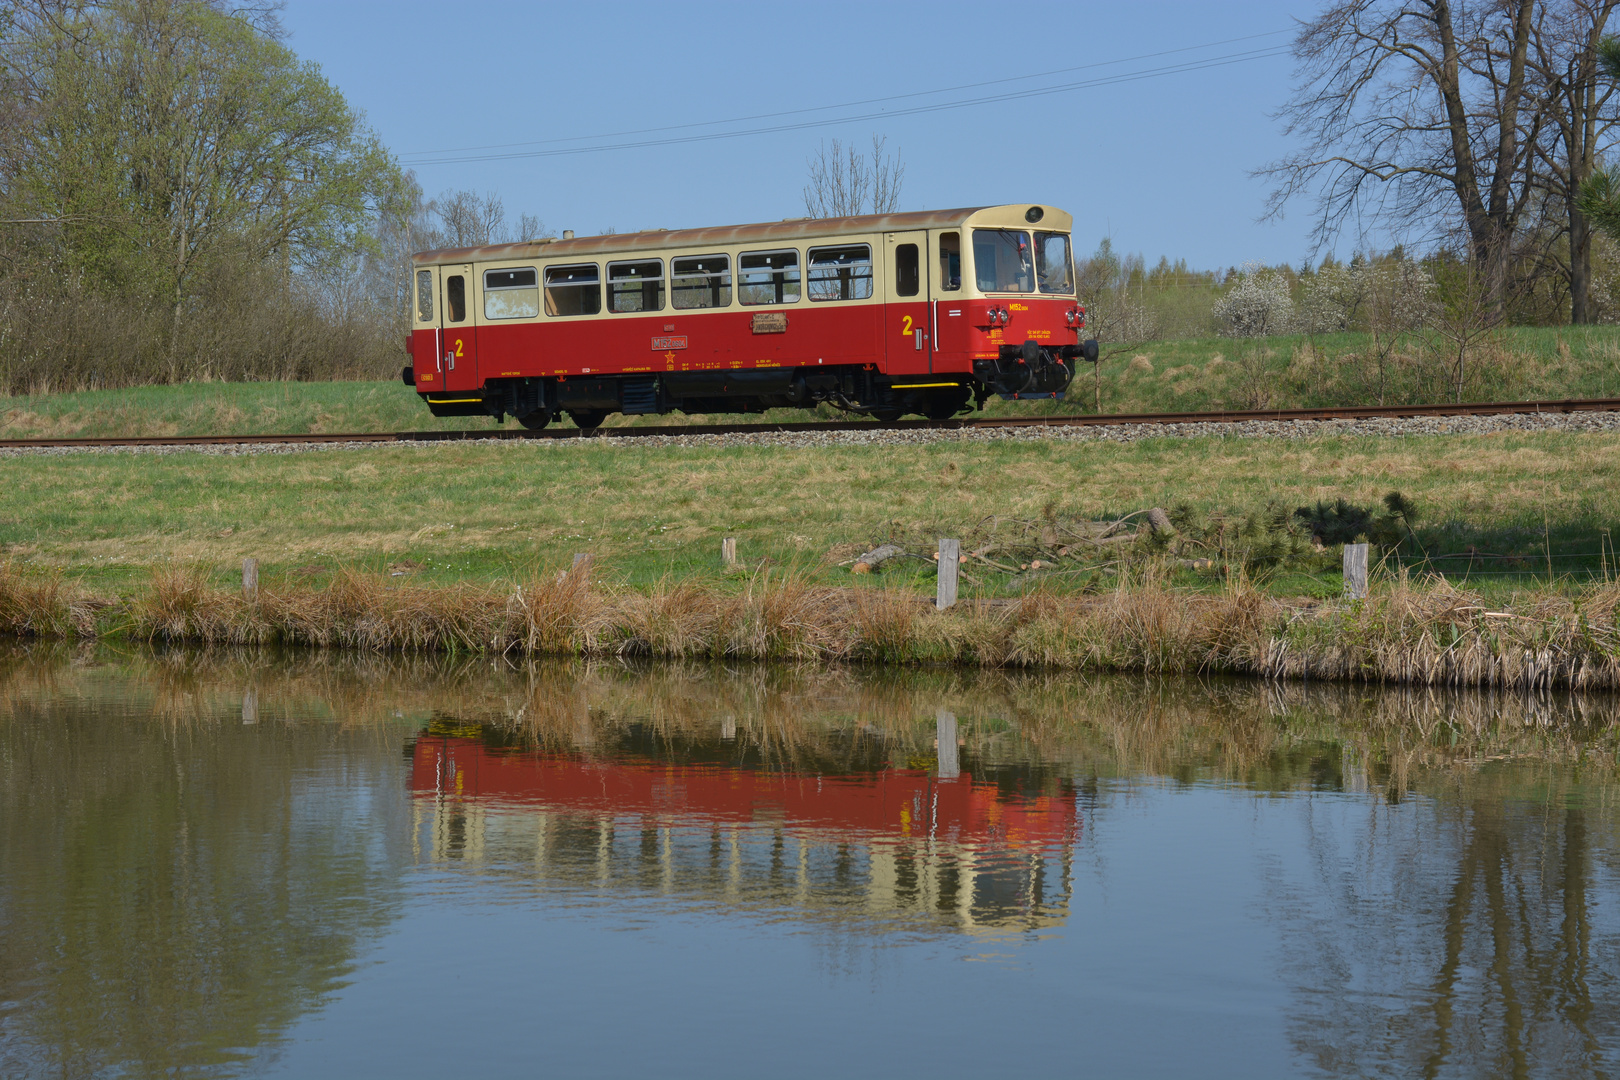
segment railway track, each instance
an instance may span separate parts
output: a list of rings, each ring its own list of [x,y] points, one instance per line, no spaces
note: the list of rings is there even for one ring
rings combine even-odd
[[[1433,405],[1371,406],[1171,413],[1116,414],[911,420],[880,424],[867,420],[776,423],[681,424],[582,430],[569,428],[535,431],[503,429],[314,434],[0,439],[0,448],[186,447],[195,446],[359,443],[411,443],[498,440],[631,439],[656,436],[718,435],[757,433],[803,433],[872,430],[941,430],[1107,426],[1161,424],[1321,421],[1347,419],[1517,415],[1620,411],[1620,398],[1549,401],[1493,402]]]

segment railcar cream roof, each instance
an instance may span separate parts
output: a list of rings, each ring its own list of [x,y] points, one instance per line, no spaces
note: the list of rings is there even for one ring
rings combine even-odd
[[[769,223],[604,235],[425,251],[412,256],[414,263],[434,264],[611,256],[645,250],[707,248],[722,250],[742,246],[779,244],[847,235],[973,226],[1032,228],[1061,231],[1071,230],[1072,215],[1049,205],[1024,203],[990,207],[974,207],[922,212],[815,219],[801,218]],[[1036,205],[1044,212],[1040,221],[1033,226],[1024,218],[1028,210]]]

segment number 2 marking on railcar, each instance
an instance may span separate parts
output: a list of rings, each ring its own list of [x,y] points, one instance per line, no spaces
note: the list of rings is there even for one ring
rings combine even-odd
[[[462,339],[457,339],[455,343],[455,355],[458,359],[463,357],[463,343]]]
[[[903,318],[902,336],[908,337],[912,334],[913,326],[913,317],[906,314]]]

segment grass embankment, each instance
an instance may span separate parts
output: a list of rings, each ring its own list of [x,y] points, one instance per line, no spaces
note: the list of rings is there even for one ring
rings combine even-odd
[[[362,432],[495,428],[490,418],[433,418],[412,389],[397,381],[374,382],[314,382],[199,383],[0,398],[0,438]],[[1285,336],[1246,342],[1217,338],[1153,342],[1111,351],[1099,369],[1102,411],[1118,413],[1297,407],[1378,403],[1379,393],[1368,356],[1371,340],[1364,334]],[[1469,400],[1542,399],[1620,396],[1620,327],[1511,328],[1475,350],[1464,371]],[[1390,363],[1383,398],[1391,404],[1452,398],[1435,359],[1423,357],[1417,340],[1404,343]],[[1083,364],[1067,402],[1035,403],[990,401],[984,415],[1021,415],[1094,410],[1093,369]],[[756,417],[720,416],[611,417],[608,426],[761,420],[780,422],[847,416],[825,407],[815,412],[781,409]]]
[[[1102,412],[1166,412],[1419,403],[1454,400],[1457,395],[1455,357],[1438,338],[1416,335],[1400,339],[1379,367],[1372,337],[1361,333],[1280,336],[1246,341],[1219,338],[1161,341],[1126,347],[1104,345],[1109,358],[1098,368]],[[1463,365],[1461,395],[1463,401],[1543,400],[1620,397],[1620,327],[1507,328],[1473,343]],[[1080,370],[1060,411],[1091,411],[1097,393],[1088,364]]]
[[[43,636],[123,634],[146,639],[339,645],[358,648],[950,663],[1493,684],[1620,687],[1615,588],[1561,580],[1515,590],[1512,578],[1412,587],[1387,579],[1369,604],[1305,601],[1338,595],[1337,551],[1294,547],[1282,567],[1251,565],[1266,539],[1249,535],[1281,510],[1340,497],[1368,506],[1394,487],[1423,510],[1412,540],[1436,558],[1461,548],[1517,553],[1526,576],[1547,565],[1610,570],[1603,528],[1616,517],[1620,436],[1509,433],[1469,437],[1149,440],[1132,444],[993,441],[888,446],[651,448],[592,444],[405,447],[252,456],[95,454],[9,458],[0,534],[8,566],[0,596],[0,630]],[[1189,530],[1169,546],[1144,534],[1100,556],[1085,548],[1043,573],[971,563],[958,611],[930,611],[935,537],[1051,545],[1042,531],[1068,520],[1112,520],[1152,506],[1174,506]],[[879,540],[897,540],[916,556],[860,578],[840,564]],[[253,602],[241,596],[237,566],[244,555],[261,559],[261,592]],[[596,557],[592,579],[557,576],[577,550]],[[720,537],[738,536],[743,568],[719,565]],[[1214,556],[1211,570],[1176,569],[1199,551]]]
[[[1039,440],[793,448],[778,446],[649,447],[590,444],[410,446],[237,456],[195,453],[27,455],[7,459],[0,505],[0,558],[59,569],[98,593],[139,586],[152,566],[176,563],[218,567],[224,585],[245,556],[259,558],[265,579],[320,583],[344,567],[431,583],[519,581],[588,550],[604,582],[642,589],[667,580],[736,588],[719,560],[720,538],[734,535],[745,569],[791,569],[813,585],[860,585],[841,564],[875,544],[896,541],[921,558],[897,560],[878,575],[888,585],[930,591],[935,540],[958,537],[970,551],[998,542],[988,562],[968,565],[965,597],[1014,596],[1038,584],[1059,593],[1109,587],[1119,559],[1083,546],[1040,574],[1021,570],[1063,538],[1042,536],[1050,523],[1115,520],[1157,505],[1171,509],[1189,524],[1177,544],[1156,553],[1179,560],[1212,559],[1212,572],[1183,571],[1177,582],[1211,587],[1225,567],[1248,560],[1270,593],[1328,596],[1340,591],[1336,550],[1298,552],[1280,567],[1255,567],[1252,532],[1295,508],[1338,498],[1374,507],[1385,493],[1398,489],[1422,511],[1400,556],[1425,552],[1453,578],[1492,568],[1506,581],[1612,570],[1605,530],[1620,514],[1620,435],[1504,432],[1497,435],[1417,438],[1155,439],[1128,444]]]

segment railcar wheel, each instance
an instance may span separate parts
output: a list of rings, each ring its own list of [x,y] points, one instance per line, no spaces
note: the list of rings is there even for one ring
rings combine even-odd
[[[973,394],[968,387],[960,385],[952,389],[937,391],[924,398],[918,411],[928,419],[938,421],[949,420],[967,406]]]
[[[531,430],[541,430],[548,426],[554,417],[549,409],[539,409],[516,418],[524,428]]]
[[[598,428],[606,418],[607,414],[605,410],[568,410],[568,416],[579,429],[588,431]]]
[[[899,409],[882,409],[872,411],[870,415],[876,420],[881,423],[891,423],[900,419],[904,412]]]

